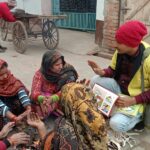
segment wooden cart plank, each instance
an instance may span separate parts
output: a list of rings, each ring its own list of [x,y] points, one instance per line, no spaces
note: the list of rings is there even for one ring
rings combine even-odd
[[[64,19],[68,17],[65,15],[37,15],[29,14],[25,13],[25,14],[16,15],[14,16],[18,19],[23,18],[33,18],[46,19]]]
[[[38,16],[38,18],[47,19],[63,19],[67,18],[67,15],[48,15],[50,16],[46,15],[40,15],[42,16]]]

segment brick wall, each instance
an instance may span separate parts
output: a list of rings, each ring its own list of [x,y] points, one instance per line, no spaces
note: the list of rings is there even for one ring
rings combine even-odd
[[[104,19],[103,34],[102,47],[106,48],[110,50],[114,50],[112,48],[112,45],[115,40],[114,35],[115,37],[115,33],[119,25],[119,0],[105,0],[104,15]]]

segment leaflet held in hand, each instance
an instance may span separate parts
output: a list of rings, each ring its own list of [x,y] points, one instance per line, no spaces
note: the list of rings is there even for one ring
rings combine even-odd
[[[118,99],[118,95],[103,87],[97,84],[95,84],[93,88],[93,92],[95,95],[97,102],[98,105],[98,109],[105,115],[109,117],[113,109],[114,104],[117,99]]]

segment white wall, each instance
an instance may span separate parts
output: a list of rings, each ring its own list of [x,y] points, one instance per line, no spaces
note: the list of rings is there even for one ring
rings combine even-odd
[[[32,14],[42,15],[40,14],[42,14],[41,7],[41,1],[43,0],[23,0],[23,3],[25,12]]]
[[[24,9],[23,0],[15,0],[17,1],[17,5],[16,8],[23,9]]]
[[[0,0],[0,2],[7,2],[7,0]]]
[[[50,15],[51,13],[51,0],[17,0],[17,8],[25,10],[25,12],[32,14],[43,15]]]
[[[97,0],[96,14],[96,20],[99,20],[104,21],[104,0]]]

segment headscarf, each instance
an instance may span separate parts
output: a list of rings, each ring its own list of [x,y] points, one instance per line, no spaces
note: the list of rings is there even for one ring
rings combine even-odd
[[[49,134],[45,140],[44,145],[44,150],[56,149],[75,150],[107,150],[107,136],[106,123],[104,118],[98,110],[95,102],[94,95],[91,91],[81,84],[77,83],[69,83],[62,87],[61,92],[62,93],[60,102],[62,107],[62,109],[65,115],[63,119],[57,119],[55,129],[55,134],[52,140],[48,137],[52,137],[52,134]]]
[[[47,80],[52,83],[55,83],[57,86],[56,92],[60,90],[63,85],[69,82],[75,82],[77,80],[78,76],[77,72],[76,71],[72,65],[66,63],[64,59],[64,55],[63,57],[58,51],[47,51],[43,56],[40,70],[41,72],[45,78]],[[51,71],[50,68],[54,67],[52,66],[60,59],[62,59],[63,67],[63,68],[60,73],[56,73]]]
[[[6,79],[5,77],[5,80],[0,81],[0,96],[8,97],[13,96],[15,96],[18,92],[19,90],[23,88],[28,92],[22,82],[13,76],[13,74],[11,74],[11,73],[8,69],[7,75],[8,75]],[[0,69],[4,66],[8,67],[8,66],[7,62],[1,59],[0,60]]]
[[[141,22],[137,20],[131,20],[133,21],[129,21],[120,26],[118,30],[116,32],[116,36],[115,34],[116,41],[122,44],[124,44],[130,47],[134,47],[132,48],[139,46],[140,43],[143,38],[147,33],[147,29],[145,25]]]
[[[66,117],[72,124],[76,135],[78,139],[79,143],[81,149],[92,150],[106,150],[107,148],[107,138],[106,123],[104,118],[98,110],[98,108],[96,104],[96,101],[92,92],[83,85],[78,83],[70,83],[62,87],[61,94],[62,92],[60,103],[62,107],[62,109]]]

